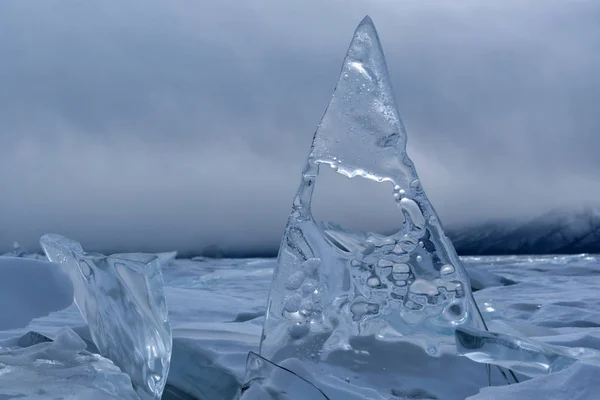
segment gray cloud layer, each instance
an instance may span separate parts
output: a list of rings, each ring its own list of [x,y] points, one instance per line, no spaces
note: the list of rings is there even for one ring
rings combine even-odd
[[[600,3],[593,1],[471,0],[458,3],[446,1],[308,1],[292,3],[271,0],[204,2],[182,1],[34,1],[8,0],[0,2],[0,188],[0,251],[7,250],[14,239],[35,250],[40,234],[58,232],[80,240],[87,249],[156,251],[174,249],[198,252],[207,245],[218,244],[231,251],[246,253],[277,249],[314,130],[332,92],[343,56],[357,22],[367,13],[374,19],[384,46],[399,107],[409,131],[409,153],[416,164],[426,190],[446,224],[469,223],[491,218],[525,218],[555,207],[596,201],[600,194],[598,144],[600,89]],[[331,184],[319,187],[316,213],[354,226],[385,230],[397,223],[388,192],[374,184],[330,177]]]

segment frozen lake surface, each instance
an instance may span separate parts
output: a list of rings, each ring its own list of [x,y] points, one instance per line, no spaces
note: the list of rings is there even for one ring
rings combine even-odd
[[[174,340],[174,347],[169,384],[182,390],[208,400],[232,399],[238,389],[236,385],[243,379],[248,351],[257,351],[275,259],[207,259],[169,259],[163,267],[166,294]],[[600,350],[600,256],[579,255],[575,256],[462,257],[477,290],[474,296],[491,331],[530,338],[553,345]],[[595,378],[600,372],[594,363],[586,364],[578,363],[562,372],[543,376],[509,387],[486,388],[471,399],[592,399],[600,385]],[[84,322],[75,305],[32,320],[27,326],[0,331],[0,341],[32,331],[53,337],[65,326],[72,327],[79,333]],[[19,398],[36,399],[53,398],[35,391],[36,379],[23,380],[20,392],[18,379],[11,386],[0,385],[0,399]],[[6,294],[7,290],[9,269],[0,267],[0,289]],[[31,273],[27,279],[39,289],[39,280],[48,278]],[[52,385],[39,377],[39,389],[43,390]],[[22,287],[22,298],[35,295]],[[3,373],[17,373],[0,367],[0,380]],[[19,299],[11,298],[18,310]],[[15,279],[10,285],[15,288]]]

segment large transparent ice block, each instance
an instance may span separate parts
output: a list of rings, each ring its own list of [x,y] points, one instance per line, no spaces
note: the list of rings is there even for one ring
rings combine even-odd
[[[98,254],[86,253],[78,242],[58,235],[48,234],[41,238],[40,243],[49,260],[60,265],[69,276],[74,286],[74,300],[89,327],[92,339],[102,355],[108,358],[130,376],[137,393],[143,399],[160,399],[167,379],[172,349],[172,335],[169,323],[159,260],[156,256],[147,254],[117,254],[109,256]]]
[[[380,42],[372,21],[367,16],[357,28],[342,66],[342,70],[330,103],[317,129],[281,245],[270,293],[260,350],[261,355],[279,364],[288,359],[300,360],[323,381],[322,388],[331,399],[337,399],[334,391],[327,391],[326,386],[354,385],[358,398],[387,398],[395,392],[398,396],[428,396],[446,399],[463,398],[489,383],[487,368],[464,359],[457,360],[454,332],[457,327],[465,326],[485,330],[485,325],[473,299],[467,275],[450,241],[445,235],[441,223],[420,182],[414,165],[406,152],[407,134],[397,110]],[[361,177],[389,186],[390,192],[404,218],[403,224],[392,235],[368,234],[362,236],[337,229],[334,236],[313,219],[310,202],[321,169],[326,167],[349,178]],[[445,383],[452,381],[453,393],[444,390]],[[358,394],[363,388],[368,394]]]

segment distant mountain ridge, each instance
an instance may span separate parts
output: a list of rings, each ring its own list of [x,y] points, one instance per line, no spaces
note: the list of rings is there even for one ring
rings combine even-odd
[[[447,234],[454,244],[457,251],[460,255],[560,254],[600,253],[600,206],[584,206],[577,209],[556,209],[548,212],[525,223],[520,223],[512,221],[503,221],[489,222],[471,227],[455,228],[449,227]]]

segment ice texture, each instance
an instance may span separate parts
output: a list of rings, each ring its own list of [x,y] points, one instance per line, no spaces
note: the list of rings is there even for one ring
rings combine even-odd
[[[185,337],[177,337],[174,329],[172,352],[168,378],[161,399],[162,400],[232,399],[239,392],[241,383],[236,375],[219,363],[218,357],[224,353],[229,356],[231,352],[236,353],[235,346],[229,341],[229,346],[226,350],[214,351],[215,343],[205,343]],[[85,325],[72,328],[85,342],[87,346],[86,350],[93,353],[98,353],[99,351],[91,339],[89,328]],[[206,336],[208,329],[199,329],[201,336]],[[221,339],[228,336],[219,331]],[[189,295],[184,303],[189,305]],[[248,349],[243,356],[245,359]],[[197,320],[192,314],[192,319]]]
[[[521,383],[505,387],[493,387],[485,388],[478,394],[468,398],[466,400],[566,400],[594,400],[599,398],[598,391],[598,378],[600,375],[600,365],[578,362],[568,368],[556,373],[550,374]]]
[[[69,328],[65,328],[53,339],[34,332],[30,332],[20,337],[13,338],[0,342],[0,399],[17,399],[40,400],[46,399],[133,400],[139,399],[132,386],[130,378],[106,358],[85,351],[85,344],[81,338]]]
[[[444,354],[456,354],[454,331],[458,326],[486,330],[485,324],[473,299],[467,274],[444,230],[441,223],[420,182],[414,165],[406,153],[407,134],[397,110],[383,52],[374,25],[369,17],[365,17],[356,30],[343,64],[341,73],[331,100],[314,136],[310,152],[282,241],[270,293],[260,350],[261,355],[280,365],[291,358],[319,366],[319,379],[347,374],[347,379],[339,379],[341,385],[346,383],[372,392],[360,394],[356,391],[358,398],[377,398],[394,393],[405,395],[425,395],[425,387],[438,387],[432,395],[446,399],[463,397],[470,392],[450,394],[443,392],[443,385],[422,381],[420,387],[411,387],[411,381],[402,379],[396,372],[401,370],[413,376],[427,376],[434,368],[416,361],[414,357],[443,359]],[[311,212],[311,199],[321,167],[328,167],[349,178],[361,177],[390,186],[390,192],[404,218],[404,222],[397,232],[388,236],[372,233],[362,238],[350,235],[331,237],[314,219]],[[455,359],[449,359],[436,366],[435,380],[454,379]],[[480,386],[489,384],[485,366],[477,366],[481,373],[476,376],[464,376],[465,387],[477,381]],[[389,345],[402,342],[417,346],[420,351],[411,350],[412,358],[403,357],[399,347]],[[421,370],[402,369],[404,364],[420,365]],[[343,245],[344,240],[353,240],[351,245]],[[324,390],[333,399],[337,398]]]
[[[136,391],[142,400],[149,399],[160,399],[165,386],[169,370],[172,347],[172,334],[168,319],[167,307],[163,290],[163,281],[159,259],[153,255],[136,253],[105,256],[100,254],[86,253],[78,242],[55,234],[43,235],[40,241],[42,247],[49,260],[60,265],[69,276],[74,286],[74,300],[89,327],[91,336],[101,355],[108,358],[129,375]]]
[[[580,347],[566,347],[550,345],[527,338],[466,328],[459,328],[455,331],[458,353],[478,362],[499,365],[528,376],[533,376],[558,372],[563,370],[580,360],[600,364],[600,354],[597,350]]]
[[[301,377],[291,370],[275,364],[253,352],[248,354],[245,382],[242,387],[242,393],[241,400],[277,400],[283,398],[287,400],[329,400],[325,394],[308,380]],[[308,370],[303,373],[309,374]]]
[[[337,224],[329,222],[322,222],[320,225],[324,235],[338,246],[341,246],[349,251],[353,252],[357,251],[362,252],[370,243],[366,240],[372,234],[368,232],[362,232],[350,231],[343,227]],[[507,286],[516,284],[515,281],[497,275],[491,272],[463,263],[469,279],[471,290],[474,292],[488,287],[501,286]]]

